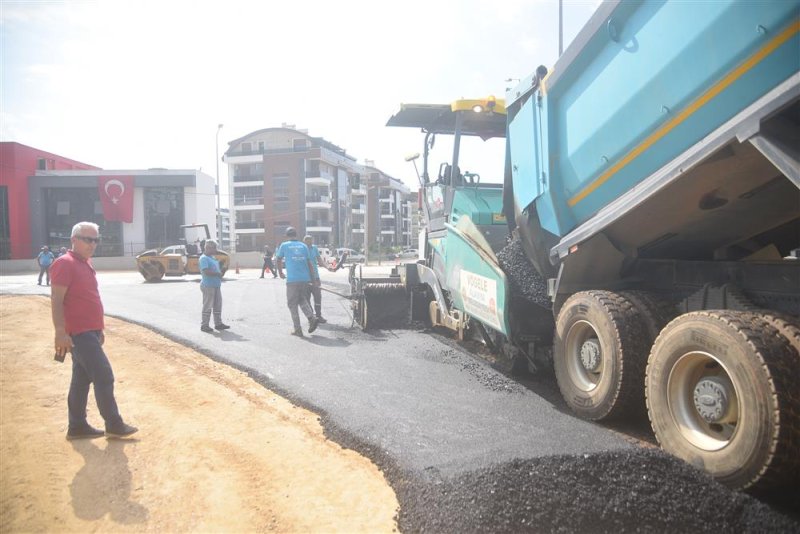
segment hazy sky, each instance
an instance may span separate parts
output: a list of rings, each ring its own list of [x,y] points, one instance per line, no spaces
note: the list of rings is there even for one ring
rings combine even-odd
[[[219,155],[227,149],[228,142],[251,132],[288,123],[342,147],[361,162],[369,158],[385,172],[412,185],[417,182],[413,167],[402,158],[421,149],[422,138],[416,130],[384,127],[401,102],[447,103],[460,97],[504,96],[508,78],[523,78],[541,64],[551,67],[558,56],[558,0],[484,2],[475,0],[333,1],[212,0],[0,1],[1,93],[0,140],[18,142],[107,169],[201,169],[214,177],[216,125],[225,124],[219,135]],[[599,4],[598,0],[564,1],[564,47],[568,45]],[[227,180],[227,167],[220,163],[220,179]]]

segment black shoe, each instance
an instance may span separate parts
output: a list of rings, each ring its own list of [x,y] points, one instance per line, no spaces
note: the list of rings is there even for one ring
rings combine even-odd
[[[308,332],[311,333],[315,331],[319,323],[318,319],[316,317],[312,317],[309,321]]]
[[[264,277],[263,275],[258,278],[262,279],[264,278]]]
[[[69,428],[66,437],[67,440],[85,439],[93,439],[101,437],[105,434],[102,430],[97,429],[88,425],[85,427],[77,429]]]
[[[321,316],[318,316],[316,317],[318,324],[326,324],[327,322],[327,320]]]
[[[230,329],[230,326],[223,323],[220,323],[214,326],[215,329],[220,331]]]
[[[206,325],[202,325],[201,328],[201,330],[202,332],[211,333],[214,331],[210,326]]]
[[[303,333],[301,329],[294,329],[290,331],[290,334],[299,337],[304,337]]]
[[[132,426],[124,423],[119,424],[111,428],[106,428],[105,435],[106,437],[117,438],[124,438],[129,436],[137,432],[138,428]]]

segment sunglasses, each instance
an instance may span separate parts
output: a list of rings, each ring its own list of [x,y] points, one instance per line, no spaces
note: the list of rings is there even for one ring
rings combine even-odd
[[[78,239],[85,242],[85,243],[90,244],[94,243],[95,244],[99,244],[101,241],[101,237],[99,236],[95,238],[95,237],[78,236],[74,236]]]

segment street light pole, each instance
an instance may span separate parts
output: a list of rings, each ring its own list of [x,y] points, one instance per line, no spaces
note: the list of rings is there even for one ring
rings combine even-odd
[[[370,188],[367,182],[365,185],[365,215],[364,238],[364,256],[365,254],[364,262],[365,266],[369,264],[369,192]]]
[[[215,146],[216,156],[216,197],[217,219],[217,237],[218,245],[221,249],[223,247],[222,219],[220,202],[221,194],[220,190],[219,167],[219,149],[218,145],[219,131],[223,128],[223,124],[219,124],[217,129]]]

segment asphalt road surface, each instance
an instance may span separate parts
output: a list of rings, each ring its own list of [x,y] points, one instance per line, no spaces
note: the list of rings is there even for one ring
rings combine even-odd
[[[211,334],[199,331],[201,298],[197,275],[148,284],[135,272],[105,272],[98,275],[106,313],[153,329],[215,359],[249,372],[256,380],[294,402],[319,413],[329,438],[366,455],[384,470],[402,505],[397,521],[404,532],[472,532],[662,530],[800,532],[800,521],[790,513],[797,495],[762,496],[760,501],[746,494],[730,492],[701,473],[647,445],[653,440],[644,421],[622,430],[589,423],[573,417],[561,401],[547,372],[527,382],[511,379],[445,336],[410,329],[365,333],[352,324],[349,301],[323,292],[323,314],[329,322],[304,339],[288,335],[292,325],[285,303],[285,283],[279,279],[259,279],[257,270],[243,270],[240,274],[228,273],[223,288],[223,318],[232,330]],[[49,288],[36,286],[34,275],[0,277],[0,293],[47,294]],[[346,272],[323,273],[323,286],[342,292],[346,286]]]

